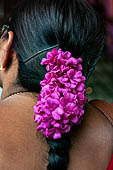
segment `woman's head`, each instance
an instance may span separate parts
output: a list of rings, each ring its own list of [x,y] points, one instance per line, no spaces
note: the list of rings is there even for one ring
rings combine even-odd
[[[44,49],[46,49],[53,46],[58,44],[58,48],[60,48],[64,51],[70,51],[73,57],[77,58],[79,57],[83,58],[83,74],[88,78],[94,67],[102,51],[104,42],[104,33],[103,26],[95,12],[89,5],[85,0],[70,0],[72,1],[64,0],[59,1],[55,0],[24,0],[24,3],[19,8],[14,11],[16,11],[12,17],[9,24],[9,30],[14,31],[14,38],[13,47],[18,54],[19,66],[18,77],[19,75],[19,83],[20,83],[31,91],[35,91],[40,92],[40,82],[44,77],[46,71],[44,67],[40,65],[42,58],[46,56],[47,51]],[[32,55],[42,50],[45,50],[45,51],[36,56],[30,60],[29,59]]]
[[[84,0],[36,0],[24,0],[23,5],[16,9],[14,14],[11,19],[9,25],[9,30],[14,32],[14,37],[13,46],[12,43],[13,35],[11,36],[12,32],[8,32],[8,36],[5,36],[8,47],[13,49],[16,51],[18,60],[18,75],[16,83],[28,89],[29,91],[40,92],[40,81],[42,81],[45,75],[46,71],[45,67],[40,64],[42,59],[46,56],[47,51],[55,46],[62,49],[62,51],[70,51],[73,57],[83,59],[83,74],[88,78],[98,60],[98,58],[101,54],[104,44],[104,33],[103,24],[100,20],[95,12],[89,4]],[[60,140],[46,140],[50,146],[49,155],[49,161],[48,170],[66,170],[69,157],[68,151],[70,146],[69,134],[65,134]]]

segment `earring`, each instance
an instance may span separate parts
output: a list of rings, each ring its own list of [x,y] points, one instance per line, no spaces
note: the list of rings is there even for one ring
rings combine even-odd
[[[1,64],[0,69],[1,72],[3,70],[3,66]]]

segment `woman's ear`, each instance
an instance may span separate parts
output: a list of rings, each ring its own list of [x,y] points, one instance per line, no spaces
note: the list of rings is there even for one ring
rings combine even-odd
[[[6,67],[8,63],[9,57],[11,57],[10,54],[10,50],[12,46],[14,37],[14,33],[11,31],[9,31],[8,34],[8,38],[6,39],[4,43],[3,48],[5,52],[2,58],[1,64],[3,68],[7,68]]]

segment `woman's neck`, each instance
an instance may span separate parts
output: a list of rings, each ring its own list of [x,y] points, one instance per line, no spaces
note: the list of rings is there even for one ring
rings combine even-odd
[[[16,84],[14,85],[10,85],[10,88],[8,85],[4,86],[3,87],[1,98],[1,100],[3,100],[8,97],[19,93],[29,92],[29,91],[21,86],[19,86]]]

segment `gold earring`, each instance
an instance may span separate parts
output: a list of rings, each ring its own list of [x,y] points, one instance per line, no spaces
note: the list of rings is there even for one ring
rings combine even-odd
[[[0,69],[1,72],[3,70],[3,66],[1,64]]]

